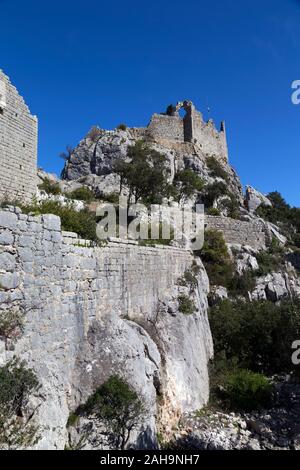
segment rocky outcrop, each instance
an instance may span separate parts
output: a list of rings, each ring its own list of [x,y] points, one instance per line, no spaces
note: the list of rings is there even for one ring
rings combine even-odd
[[[300,298],[300,282],[298,278],[295,273],[284,271],[274,272],[261,277],[257,278],[255,290],[251,294],[252,300],[269,300],[274,302],[295,297]]]
[[[216,155],[205,153],[201,146],[187,142],[171,141],[148,136],[144,129],[128,129],[124,130],[117,130],[111,131],[99,130],[99,136],[95,138],[92,131],[86,136],[72,152],[69,159],[66,162],[62,175],[62,180],[73,181],[77,181],[88,185],[94,189],[99,195],[120,190],[118,179],[112,187],[112,183],[114,162],[119,159],[126,159],[128,145],[132,145],[138,140],[142,138],[146,140],[156,150],[164,154],[169,165],[170,175],[170,182],[172,182],[176,172],[182,169],[187,168],[191,169],[200,176],[203,180],[209,184],[222,179],[213,177],[207,165],[207,157],[214,156],[219,159],[219,163],[227,175],[227,179],[226,184],[228,188],[235,196],[241,205],[243,204],[242,186],[238,176],[234,169],[228,164],[227,160]],[[111,187],[108,191],[106,184]]]
[[[183,449],[204,450],[300,450],[299,428],[300,404],[300,382],[293,382],[288,376],[275,379],[275,386],[274,402],[272,408],[251,413],[234,413],[218,412],[211,410],[205,410],[197,414],[188,414],[182,419],[181,426],[175,436],[176,445]]]
[[[212,342],[207,317],[207,302],[208,282],[206,274],[200,261],[197,285],[190,293],[196,309],[188,315],[179,311],[178,296],[182,287],[177,283],[183,273],[192,266],[193,258],[189,251],[173,247],[143,247],[134,242],[117,240],[101,247],[82,247],[83,243],[71,234],[61,232],[60,219],[54,215],[32,216],[23,214],[16,208],[0,212],[0,311],[19,310],[24,316],[24,335],[15,343],[0,339],[0,360],[3,364],[15,355],[26,361],[35,371],[42,386],[38,395],[33,398],[37,408],[36,418],[40,426],[41,439],[36,447],[43,449],[63,449],[69,442],[69,434],[66,428],[69,414],[111,375],[118,374],[131,385],[145,402],[148,411],[131,443],[151,448],[155,445],[156,421],[159,415],[162,426],[166,427],[171,418],[176,420],[184,412],[199,408],[207,402],[209,390],[207,364],[212,355]],[[160,396],[160,408],[156,405]]]
[[[246,192],[245,201],[247,209],[251,212],[255,212],[255,211],[260,205],[264,205],[269,207],[273,207],[271,202],[266,196],[250,186],[246,186]]]

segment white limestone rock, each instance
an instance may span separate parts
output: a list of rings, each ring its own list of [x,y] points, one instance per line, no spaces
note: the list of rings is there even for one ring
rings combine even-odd
[[[256,209],[262,204],[267,206],[272,207],[272,203],[271,202],[266,196],[250,186],[247,186],[246,189],[246,200],[245,200],[247,208],[248,208],[249,212],[255,212]]]

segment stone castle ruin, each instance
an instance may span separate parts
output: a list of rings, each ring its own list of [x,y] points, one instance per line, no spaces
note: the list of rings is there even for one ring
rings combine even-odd
[[[37,178],[37,156],[38,124],[37,117],[32,115],[27,106],[15,87],[11,83],[8,77],[0,70],[0,199],[30,201],[32,197],[36,192]]]
[[[0,70],[0,200],[20,201],[29,202],[36,193],[37,185],[37,156],[38,122],[36,116],[31,115],[29,109],[15,87],[11,83],[8,77]],[[153,114],[147,127],[139,128],[131,128],[127,130],[128,145],[141,138],[167,151],[173,148],[177,161],[184,159],[186,155],[199,155],[206,156],[213,155],[228,168],[228,154],[225,123],[221,123],[220,132],[216,129],[212,120],[205,122],[201,113],[197,110],[191,101],[186,100],[177,103],[174,107],[169,107],[168,113]],[[227,242],[248,244],[256,248],[264,247],[264,235],[260,227],[253,227],[248,231],[250,224],[238,222],[225,217],[215,218],[206,216],[206,227],[213,228],[217,224],[216,228],[222,231]],[[72,159],[66,165],[67,175],[66,179],[77,179],[82,175],[93,174],[93,160],[102,143],[96,142],[95,148],[79,146],[72,155]],[[99,159],[103,174],[111,172],[111,163],[116,156],[123,158],[126,153],[126,147],[121,142],[116,151],[116,144],[109,141],[116,131],[104,131],[102,139],[104,147]],[[78,167],[78,172],[71,176],[70,167]],[[180,116],[182,109],[185,113],[184,117]]]
[[[204,154],[216,155],[227,163],[228,159],[228,152],[225,125],[223,120],[221,124],[220,131],[217,131],[212,120],[205,122],[201,113],[197,110],[192,102],[186,100],[182,102],[178,102],[172,113],[168,114],[153,114],[145,133],[146,137],[158,141],[158,140],[182,143],[183,142],[190,143],[200,147]],[[183,109],[186,112],[185,117],[181,118],[179,111]]]

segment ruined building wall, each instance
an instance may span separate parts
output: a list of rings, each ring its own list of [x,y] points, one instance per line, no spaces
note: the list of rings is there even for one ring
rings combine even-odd
[[[195,109],[194,105],[190,102],[185,102],[177,104],[177,110],[173,115],[153,114],[150,122],[146,130],[146,136],[151,140],[164,140],[167,142],[180,142],[191,143],[199,146],[204,154],[210,155],[214,155],[218,158],[228,161],[228,152],[225,125],[222,121],[220,132],[216,129],[212,120],[205,122],[200,112]],[[183,106],[186,112],[185,118],[181,118],[177,111]]]
[[[37,151],[37,139],[38,127],[37,118],[31,115],[27,106],[15,87],[10,82],[8,77],[0,70],[0,198],[19,199],[23,201],[29,201],[35,193],[36,189]]]
[[[205,228],[220,231],[223,233],[226,243],[231,244],[236,244],[247,245],[257,250],[265,249],[266,243],[266,235],[260,222],[247,222],[220,216],[205,216]]]
[[[184,132],[183,123],[182,119],[178,116],[171,116],[165,115],[153,114],[149,125],[147,129],[147,137],[155,139],[163,139],[182,142],[184,141]]]

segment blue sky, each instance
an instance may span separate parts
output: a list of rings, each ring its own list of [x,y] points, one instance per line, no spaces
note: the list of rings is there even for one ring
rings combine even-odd
[[[299,178],[300,170],[300,107],[291,103],[291,83],[300,78],[300,1],[294,0],[204,0],[154,0],[150,1],[54,0],[50,1],[30,0],[0,0],[0,66],[11,78],[25,98],[32,112],[39,116],[39,164],[48,171],[60,172],[63,162],[58,156],[68,145],[75,146],[93,124],[109,129],[123,122],[130,126],[143,126],[147,124],[152,113],[163,111],[169,103],[191,98],[206,118],[212,117],[218,125],[222,118],[226,120],[231,163],[237,170],[244,184],[250,184],[264,192],[279,190],[290,204],[300,206]],[[208,116],[207,105],[212,109]]]

